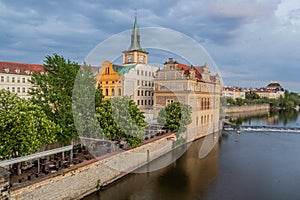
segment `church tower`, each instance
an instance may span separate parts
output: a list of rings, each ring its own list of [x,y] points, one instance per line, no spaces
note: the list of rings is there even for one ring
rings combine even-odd
[[[127,51],[123,51],[123,64],[124,66],[128,65],[141,64],[147,64],[148,58],[147,59],[148,53],[141,48],[140,40],[140,36],[139,29],[137,22],[137,16],[135,13],[135,17],[134,24],[132,29],[131,38],[131,43],[129,48]]]

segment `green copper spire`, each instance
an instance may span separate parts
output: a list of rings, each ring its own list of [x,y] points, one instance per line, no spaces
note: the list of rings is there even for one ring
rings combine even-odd
[[[142,52],[142,49],[140,43],[140,37],[139,28],[137,22],[137,15],[135,12],[135,19],[134,24],[132,29],[131,38],[131,44],[128,50],[129,51],[137,50],[141,50]]]

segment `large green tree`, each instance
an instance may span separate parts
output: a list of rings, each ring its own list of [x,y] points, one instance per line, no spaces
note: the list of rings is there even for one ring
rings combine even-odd
[[[42,145],[51,143],[56,141],[56,134],[61,133],[60,127],[48,119],[42,108],[25,99],[22,99],[15,94],[13,94],[8,91],[4,90],[0,90],[0,160],[4,160],[26,155],[36,152]]]
[[[186,126],[192,122],[191,116],[192,108],[190,105],[188,105],[178,102],[174,102],[172,103],[167,105],[164,109],[160,110],[157,121],[161,124],[165,125],[169,129],[172,131],[176,131],[180,133],[185,131],[186,130]]]
[[[57,138],[60,143],[65,144],[70,143],[71,139],[77,136],[76,128],[74,123],[72,111],[72,98],[73,88],[77,73],[80,67],[78,64],[69,60],[65,60],[63,56],[55,54],[52,56],[46,56],[45,62],[43,66],[46,73],[33,74],[31,81],[30,82],[34,85],[30,93],[32,96],[32,102],[40,106],[45,113],[49,118],[49,119],[57,124],[62,128],[62,132],[58,133]]]
[[[101,91],[101,86],[99,85],[95,89],[96,82],[95,78],[90,67],[85,62],[78,72],[76,80],[74,84],[73,95],[72,100],[73,98],[73,115],[76,127],[78,134],[82,137],[86,137],[103,138],[103,133],[100,129],[99,123],[96,116],[96,108],[99,109],[103,104],[103,99],[104,97]]]
[[[102,106],[97,110],[97,116],[102,130],[104,134],[108,139],[115,140],[125,140],[129,146],[133,147],[137,147],[143,142],[142,137],[145,132],[145,127],[147,124],[144,120],[144,116],[142,112],[138,108],[134,101],[126,97],[115,97],[117,98],[112,98],[103,102]]]

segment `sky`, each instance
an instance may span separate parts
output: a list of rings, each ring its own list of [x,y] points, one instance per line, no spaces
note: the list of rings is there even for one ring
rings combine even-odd
[[[5,61],[33,63],[43,63],[45,56],[56,53],[81,64],[92,50],[100,44],[117,34],[128,31],[132,28],[136,9],[140,28],[155,27],[165,28],[185,35],[203,47],[214,61],[223,80],[224,85],[253,88],[266,86],[270,81],[277,81],[285,88],[291,91],[300,92],[300,82],[299,78],[300,70],[300,0],[217,0],[213,1],[199,0],[149,0],[139,1],[131,0],[127,1],[121,0],[104,1],[94,0],[46,0],[42,1],[34,0],[19,1],[15,0],[0,0],[0,60]],[[160,51],[153,52],[151,57],[151,50],[149,50],[149,62],[162,64],[163,60],[167,60],[169,55]],[[130,38],[126,41],[120,43],[125,51],[130,46]],[[141,45],[146,44],[141,31]],[[196,65],[203,65],[203,63],[192,63]],[[175,45],[179,41],[171,41]],[[160,35],[153,35],[154,39]],[[182,58],[175,56],[175,60]]]

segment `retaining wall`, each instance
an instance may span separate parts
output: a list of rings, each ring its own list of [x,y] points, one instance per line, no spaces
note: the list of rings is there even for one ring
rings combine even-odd
[[[161,156],[167,152],[172,150],[172,141],[167,139],[168,135],[157,140],[137,148],[122,152],[118,154],[97,160],[88,161],[75,166],[72,168],[66,169],[50,178],[31,184],[25,187],[14,189],[10,191],[10,199],[16,200],[41,199],[53,200],[62,199],[66,200],[69,199],[78,199],[97,190],[97,186],[106,185],[136,169]]]
[[[254,104],[252,105],[234,106],[227,106],[225,110],[226,115],[232,117],[244,116],[251,115],[251,113],[255,113],[259,112],[261,113],[270,111],[270,105],[268,104]]]

